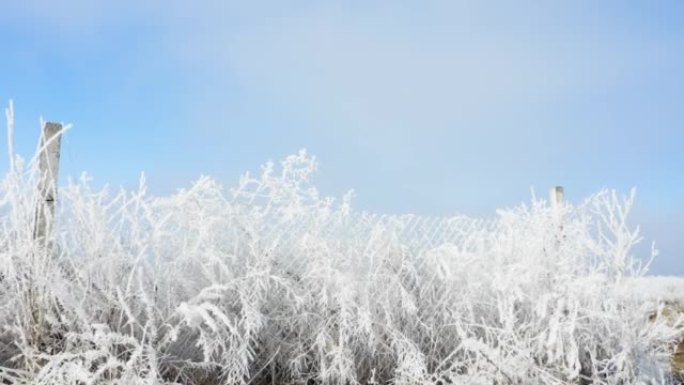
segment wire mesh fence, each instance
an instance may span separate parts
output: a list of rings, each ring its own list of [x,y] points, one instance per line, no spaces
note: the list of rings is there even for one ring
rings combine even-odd
[[[246,175],[232,190],[206,177],[168,197],[148,196],[143,179],[136,191],[93,190],[87,176],[60,188],[54,234],[55,250],[49,254],[37,247],[33,236],[35,204],[41,199],[35,191],[35,165],[17,161],[0,187],[0,324],[0,376],[5,382],[31,384],[382,384],[636,384],[671,382],[667,355],[679,337],[680,320],[649,321],[647,300],[628,294],[622,282],[644,274],[645,263],[630,251],[640,235],[626,223],[633,196],[621,197],[609,191],[600,192],[580,204],[554,209],[541,200],[498,212],[495,218],[486,220],[457,216],[445,218],[408,215],[379,215],[355,211],[348,196],[338,200],[320,197],[309,181],[316,164],[306,153],[288,157],[279,167],[268,163],[256,177]]]

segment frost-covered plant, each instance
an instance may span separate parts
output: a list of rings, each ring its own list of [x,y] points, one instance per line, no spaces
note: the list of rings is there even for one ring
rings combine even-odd
[[[405,215],[376,215],[352,210],[349,194],[340,201],[321,197],[309,181],[317,163],[303,151],[278,164],[268,163],[257,176],[245,175],[234,189],[225,190],[208,176],[168,197],[149,196],[143,178],[137,191],[93,190],[86,175],[60,188],[53,249],[46,249],[33,240],[34,213],[38,202],[36,161],[24,162],[10,150],[11,164],[0,189],[0,379],[6,383],[29,384],[505,384],[634,384],[667,382],[667,357],[681,322],[649,322],[649,301],[627,294],[625,282],[644,275],[645,267],[630,252],[639,234],[626,224],[634,194],[624,198],[606,190],[590,197],[581,204],[554,210],[541,200],[499,212],[494,220],[478,220],[461,216],[433,218]]]

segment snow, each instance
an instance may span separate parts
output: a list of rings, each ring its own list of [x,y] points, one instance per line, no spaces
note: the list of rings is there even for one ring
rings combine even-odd
[[[462,216],[431,218],[409,215],[379,215],[355,210],[349,195],[339,200],[320,196],[310,180],[318,164],[304,151],[275,164],[266,164],[259,175],[246,174],[235,187],[227,189],[207,176],[170,196],[157,197],[147,194],[144,178],[134,191],[93,190],[86,176],[60,187],[52,252],[33,241],[37,172],[35,162],[26,162],[10,153],[13,161],[0,189],[0,377],[17,384],[302,384],[311,381],[328,384],[579,384],[630,384],[669,383],[669,352],[680,336],[680,317],[651,317],[653,311],[664,315],[664,302],[678,300],[682,281],[677,278],[646,277],[649,257],[631,254],[639,232],[626,224],[635,195],[602,190],[579,204],[553,208],[543,199],[500,211],[493,221]]]

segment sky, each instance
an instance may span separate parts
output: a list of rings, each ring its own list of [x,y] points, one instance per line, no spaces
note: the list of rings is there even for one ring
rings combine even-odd
[[[636,252],[645,254],[654,240],[660,253],[650,272],[665,275],[684,275],[684,171],[684,4],[680,1],[472,1],[194,1],[73,0],[55,1],[23,0],[0,4],[0,103],[15,102],[17,150],[28,157],[36,147],[40,117],[73,124],[63,143],[61,177],[88,172],[96,183],[134,187],[144,171],[153,194],[169,194],[205,174],[228,186],[235,185],[240,175],[270,160],[276,161],[305,147],[321,164],[314,182],[324,195],[339,196],[354,188],[356,208],[383,213],[491,216],[499,209],[531,201],[531,190],[544,197],[551,186],[564,185],[568,201],[575,203],[606,187],[625,194],[634,186],[638,193],[632,221],[640,226],[644,240]],[[7,157],[0,157],[0,169],[7,169]]]

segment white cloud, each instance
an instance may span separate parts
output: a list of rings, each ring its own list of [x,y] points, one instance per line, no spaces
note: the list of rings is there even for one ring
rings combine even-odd
[[[542,110],[552,104],[611,87],[633,74],[643,62],[639,50],[618,50],[612,41],[589,35],[579,35],[568,41],[556,41],[560,36],[527,36],[523,31],[511,30],[506,33],[477,30],[473,33],[468,26],[451,25],[445,26],[415,25],[410,15],[393,13],[365,15],[352,14],[336,8],[323,8],[252,24],[225,40],[207,43],[215,48],[215,57],[225,70],[233,71],[243,87],[274,103],[283,103],[302,113],[317,116],[322,127],[328,122],[344,123],[351,135],[362,135],[364,140],[388,147],[387,133],[400,133],[406,140],[405,147],[410,147],[415,135],[461,127],[498,123],[500,132],[508,129],[502,117],[522,108]]]

